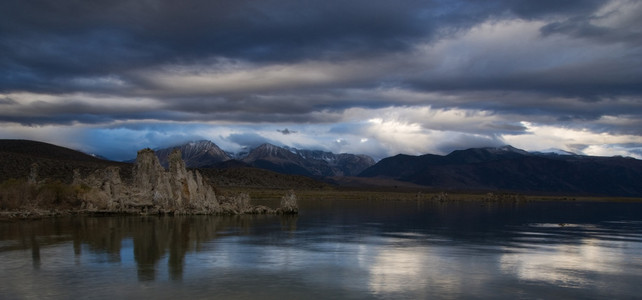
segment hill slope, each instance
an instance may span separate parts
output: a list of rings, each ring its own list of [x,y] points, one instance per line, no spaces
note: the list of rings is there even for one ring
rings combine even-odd
[[[498,148],[478,148],[455,151],[445,156],[434,155],[430,154],[419,156],[399,155],[387,158],[362,172],[359,177],[384,177],[434,187],[456,189],[503,190],[543,193],[569,193],[581,195],[636,196],[642,196],[642,161],[631,158],[615,157],[600,157],[531,153],[508,146]]]
[[[29,176],[32,164],[37,163],[39,180],[45,179],[52,180],[59,180],[66,183],[71,183],[74,169],[79,169],[84,176],[99,169],[103,169],[109,166],[116,166],[120,168],[120,175],[123,180],[131,180],[132,172],[132,164],[99,159],[81,152],[42,142],[23,140],[0,140],[0,183],[11,178],[25,180]],[[236,160],[228,160],[220,163],[214,168],[199,168],[200,172],[210,182],[218,186],[281,188],[326,188],[328,184],[303,176],[281,174],[271,171],[254,168]]]
[[[71,182],[74,169],[79,169],[82,174],[86,174],[94,170],[108,166],[115,165],[121,167],[121,176],[127,178],[131,172],[129,172],[130,164],[116,162],[100,159],[84,153],[55,145],[42,142],[26,140],[0,140],[0,182],[11,178],[22,179],[27,178],[30,172],[32,164],[37,163],[39,177],[67,182]]]
[[[102,161],[104,160],[79,151],[73,150],[63,147],[47,143],[28,140],[4,139],[0,141],[0,152],[7,153],[11,153],[25,155],[42,158],[81,161],[86,161],[93,162]]]

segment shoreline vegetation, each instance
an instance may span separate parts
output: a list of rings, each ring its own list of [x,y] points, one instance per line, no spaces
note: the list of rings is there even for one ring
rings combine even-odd
[[[138,152],[137,159],[133,166],[131,178],[123,180],[120,175],[120,167],[112,166],[96,170],[87,176],[81,176],[80,170],[74,170],[73,181],[69,184],[58,180],[42,179],[38,178],[38,163],[32,164],[28,179],[10,179],[0,184],[0,218],[21,218],[85,214],[171,215],[229,215],[252,214],[298,214],[297,197],[293,190],[288,190],[281,198],[279,207],[274,209],[263,205],[252,205],[250,196],[247,192],[227,193],[217,193],[212,185],[196,170],[187,170],[185,163],[181,158],[180,149],[169,154],[170,165],[167,171],[161,166],[153,150],[146,148]]]

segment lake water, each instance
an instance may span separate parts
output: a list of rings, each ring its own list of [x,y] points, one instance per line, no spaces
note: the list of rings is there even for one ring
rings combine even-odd
[[[436,298],[549,299],[554,298],[625,299],[642,297],[642,203],[613,203],[543,202],[484,204],[478,202],[442,203],[407,201],[304,201],[299,216],[74,217],[0,223],[0,299],[85,299],[89,298],[228,299],[415,299]]]

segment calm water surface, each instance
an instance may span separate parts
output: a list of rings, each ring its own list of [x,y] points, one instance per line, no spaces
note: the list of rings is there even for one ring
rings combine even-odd
[[[533,202],[521,204],[441,203],[405,201],[308,201],[301,204],[301,214],[294,217],[267,216],[219,217],[76,217],[0,223],[0,299],[140,298],[237,299],[385,298],[390,299],[461,298],[549,299],[553,298],[624,299],[640,298],[642,294],[642,203],[566,203]]]

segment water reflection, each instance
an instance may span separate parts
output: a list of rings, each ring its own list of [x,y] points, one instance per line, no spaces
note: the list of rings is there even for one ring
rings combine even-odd
[[[620,226],[616,228],[603,227],[592,224],[530,224],[532,231],[518,233],[519,237],[515,239],[519,249],[506,248],[506,252],[500,257],[500,267],[502,272],[512,274],[523,280],[542,282],[568,288],[579,288],[589,286],[602,290],[610,290],[622,285],[622,279],[629,279],[633,276],[640,278],[636,273],[642,270],[642,261],[634,258],[642,254],[642,232],[626,226],[628,222],[617,222]],[[579,238],[577,243],[560,243],[570,236]],[[558,241],[556,244],[550,241]]]
[[[159,261],[166,259],[170,278],[174,280],[181,280],[183,273],[186,253],[199,251],[203,243],[207,243],[220,237],[252,234],[255,229],[278,229],[287,232],[296,230],[297,216],[241,216],[221,217],[191,216],[167,217],[77,217],[23,221],[2,224],[2,244],[0,244],[0,253],[13,250],[30,250],[33,268],[38,269],[43,264],[47,264],[48,257],[42,259],[40,248],[72,243],[74,256],[81,257],[86,250],[93,257],[102,257],[105,263],[120,263],[122,259],[123,241],[131,240],[133,257],[137,266],[138,279],[142,281],[152,281],[156,279]]]
[[[513,298],[517,295],[524,298],[633,298],[641,293],[638,282],[642,281],[642,204],[558,203],[509,203],[497,204],[463,203],[439,203],[404,201],[370,202],[312,202],[302,202],[301,216],[175,217],[81,217],[0,223],[0,259],[4,263],[0,273],[0,294],[9,298],[85,298],[88,294],[99,297],[220,298],[282,299],[287,298]]]

